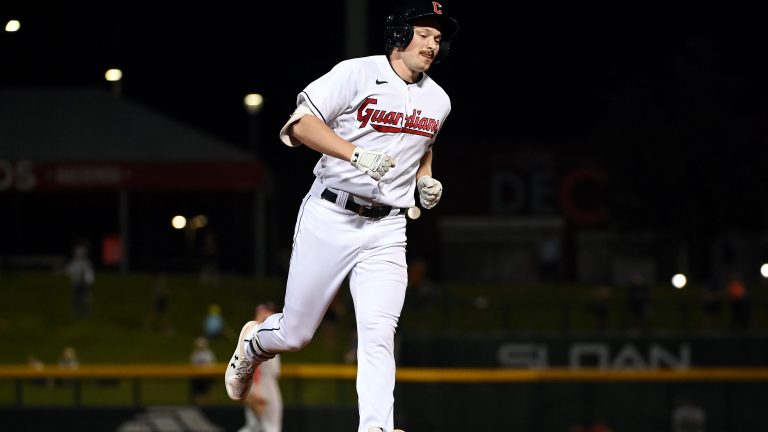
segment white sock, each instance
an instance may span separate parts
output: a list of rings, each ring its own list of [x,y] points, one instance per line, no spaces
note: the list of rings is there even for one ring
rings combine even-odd
[[[252,361],[257,365],[261,363],[270,359],[274,358],[275,355],[268,352],[262,348],[259,342],[258,336],[254,332],[251,337],[244,340],[244,351],[248,360]]]

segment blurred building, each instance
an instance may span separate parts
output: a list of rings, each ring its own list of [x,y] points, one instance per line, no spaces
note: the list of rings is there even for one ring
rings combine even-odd
[[[222,271],[249,272],[263,270],[265,255],[263,194],[269,173],[260,160],[236,146],[132,101],[98,89],[5,89],[0,91],[0,194],[3,204],[0,214],[0,262],[3,266],[50,265],[69,252],[75,239],[88,241],[93,246],[97,265],[128,270],[193,270],[198,268],[201,257],[203,233],[214,232],[219,240]]]

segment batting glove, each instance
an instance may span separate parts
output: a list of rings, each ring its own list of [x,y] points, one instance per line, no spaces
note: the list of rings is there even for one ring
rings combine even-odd
[[[420,177],[417,182],[421,205],[426,209],[432,209],[440,200],[442,193],[442,184],[438,181],[429,176]]]
[[[390,168],[395,166],[395,161],[389,156],[384,153],[376,151],[366,150],[359,147],[356,147],[350,160],[351,164],[359,170],[365,173],[378,182],[386,172],[388,172]]]

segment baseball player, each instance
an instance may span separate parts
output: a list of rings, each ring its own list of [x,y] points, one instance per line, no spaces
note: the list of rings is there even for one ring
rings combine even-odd
[[[432,177],[433,144],[450,111],[450,97],[425,72],[444,57],[458,29],[458,22],[447,15],[441,3],[421,0],[398,8],[387,18],[385,40],[386,54],[345,60],[308,85],[297,97],[297,107],[281,130],[279,139],[292,148],[302,144],[322,154],[314,168],[315,180],[301,204],[297,219],[283,311],[267,318],[264,322],[250,321],[244,325],[225,376],[226,389],[231,399],[242,400],[248,393],[254,368],[282,352],[299,350],[310,342],[334,296],[347,276],[355,310],[358,341],[357,393],[360,418],[358,432],[389,432],[393,430],[395,371],[394,336],[405,298],[407,281],[405,209],[415,206],[416,190],[422,207],[430,210],[441,200],[442,184]]]
[[[281,361],[279,353],[270,361],[262,365],[254,371],[251,389],[245,400],[245,411],[246,424],[237,432],[282,432],[283,400],[278,380],[281,373]],[[257,305],[254,320],[260,323],[277,311],[274,303],[269,301]]]

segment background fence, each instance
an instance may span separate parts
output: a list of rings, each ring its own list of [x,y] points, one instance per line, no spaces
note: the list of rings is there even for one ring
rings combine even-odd
[[[396,397],[398,426],[415,431],[455,430],[484,431],[570,431],[574,425],[600,421],[616,432],[671,431],[672,412],[683,400],[691,400],[706,410],[708,432],[768,430],[768,421],[763,412],[768,403],[768,368],[704,368],[652,370],[615,370],[552,368],[544,369],[416,368],[404,367],[398,371]],[[54,418],[58,424],[56,430],[137,430],[138,424],[154,416],[178,419],[169,430],[237,430],[243,423],[242,406],[225,398],[214,398],[210,404],[194,407],[187,397],[189,380],[195,378],[221,380],[224,364],[202,367],[183,365],[96,365],[70,369],[55,367],[35,370],[25,366],[0,366],[0,413],[9,430],[46,430]],[[314,431],[320,426],[328,430],[354,430],[358,418],[354,394],[355,366],[324,364],[285,364],[281,383],[286,399],[285,432]]]

